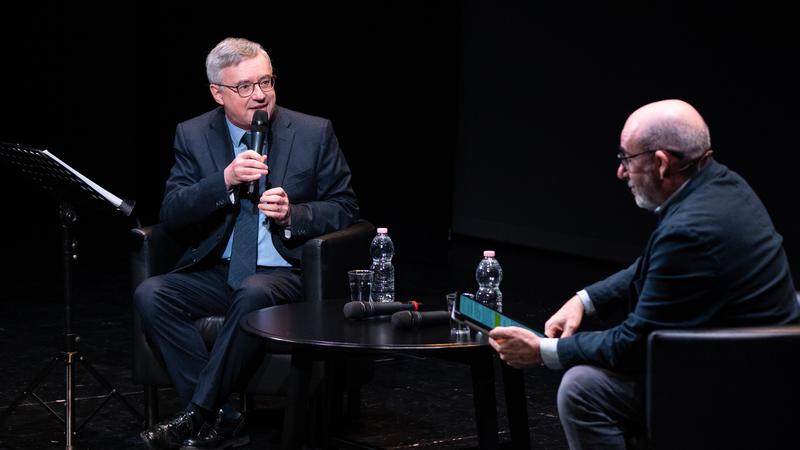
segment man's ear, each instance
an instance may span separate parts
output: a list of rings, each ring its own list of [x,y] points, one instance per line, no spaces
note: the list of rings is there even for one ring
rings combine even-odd
[[[214,84],[210,84],[209,87],[212,96],[217,103],[221,105],[224,105],[224,100],[220,91],[220,87]]]
[[[666,151],[661,150],[657,150],[655,153],[658,163],[658,170],[660,179],[664,179],[668,175],[670,174],[670,160],[669,156]]]

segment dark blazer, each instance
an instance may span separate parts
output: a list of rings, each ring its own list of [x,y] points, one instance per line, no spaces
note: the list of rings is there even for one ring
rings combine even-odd
[[[269,168],[268,187],[283,187],[292,206],[290,233],[273,223],[270,227],[273,242],[281,255],[294,266],[299,266],[303,243],[312,237],[349,226],[357,220],[359,211],[351,182],[350,169],[340,149],[330,121],[277,107],[271,121],[272,138],[267,161]],[[232,204],[225,186],[223,171],[235,156],[223,109],[219,107],[207,113],[181,123],[177,126],[174,144],[175,161],[167,181],[160,217],[168,231],[189,247],[179,261],[175,270],[183,270],[198,265],[212,265],[219,260],[232,232],[239,206],[238,200]]]
[[[629,313],[624,323],[604,331],[579,333],[559,340],[557,348],[560,361],[565,368],[579,364],[588,364],[622,371],[639,372],[644,370],[647,336],[655,329],[676,329],[798,323],[800,312],[788,263],[782,245],[782,238],[776,231],[763,204],[750,187],[740,176],[712,159],[709,164],[692,178],[659,212],[659,223],[649,240],[643,253],[630,267],[586,288],[600,317],[609,316],[617,308],[627,308]]]

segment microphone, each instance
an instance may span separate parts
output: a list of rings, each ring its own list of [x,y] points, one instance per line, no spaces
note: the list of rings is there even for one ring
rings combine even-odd
[[[432,311],[428,312],[408,311],[401,311],[393,314],[391,319],[393,327],[401,329],[409,329],[425,327],[444,324],[449,324],[450,319],[450,315],[448,311]]]
[[[343,310],[345,318],[350,319],[360,319],[369,317],[390,315],[402,311],[418,311],[423,305],[415,301],[407,303],[397,302],[374,302],[352,301],[345,304]]]
[[[251,137],[252,149],[263,156],[263,148],[269,129],[269,117],[267,112],[262,110],[256,110],[253,116],[251,124]],[[255,180],[245,184],[241,194],[245,198],[250,199],[253,203],[257,203],[260,195],[258,191],[259,185],[259,180]]]

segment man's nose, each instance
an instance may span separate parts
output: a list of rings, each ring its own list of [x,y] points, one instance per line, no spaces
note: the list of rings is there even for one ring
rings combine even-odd
[[[266,93],[262,90],[259,84],[255,84],[254,87],[253,93],[250,95],[253,97],[260,100],[266,97]]]
[[[621,161],[617,169],[617,177],[621,180],[625,180],[628,176],[628,172],[623,163]]]

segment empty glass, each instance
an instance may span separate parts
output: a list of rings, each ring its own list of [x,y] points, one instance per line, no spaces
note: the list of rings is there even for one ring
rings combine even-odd
[[[446,294],[448,312],[450,315],[450,328],[451,334],[459,335],[463,335],[468,334],[470,330],[468,326],[459,321],[455,320],[453,317],[453,310],[457,294],[456,292]]]
[[[348,273],[350,289],[350,300],[353,301],[364,301],[362,302],[372,301],[371,296],[371,289],[373,278],[373,270],[350,270]]]

